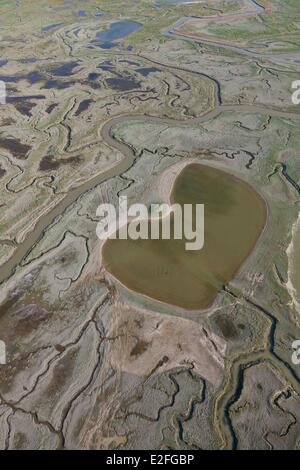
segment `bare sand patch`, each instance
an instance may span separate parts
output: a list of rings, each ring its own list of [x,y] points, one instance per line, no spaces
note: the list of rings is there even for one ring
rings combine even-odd
[[[187,364],[193,364],[196,372],[214,385],[218,385],[222,381],[226,346],[226,342],[202,325],[187,319],[175,317],[135,308],[131,306],[116,302],[113,308],[113,323],[109,338],[113,338],[108,356],[112,367],[128,373],[146,377]]]

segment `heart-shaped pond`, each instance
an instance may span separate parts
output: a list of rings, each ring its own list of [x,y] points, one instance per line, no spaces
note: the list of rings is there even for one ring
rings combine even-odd
[[[170,198],[172,203],[187,204],[204,204],[205,235],[203,248],[198,251],[186,251],[186,239],[155,240],[107,239],[102,248],[102,261],[104,268],[129,289],[159,301],[190,310],[205,309],[212,305],[220,288],[234,277],[241,265],[251,253],[266,223],[267,207],[265,201],[249,184],[226,172],[203,164],[191,163],[184,168],[177,177],[173,186]]]

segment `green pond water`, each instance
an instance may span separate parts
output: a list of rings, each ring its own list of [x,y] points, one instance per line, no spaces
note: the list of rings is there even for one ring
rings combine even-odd
[[[208,308],[213,303],[220,288],[231,280],[243,262],[248,257],[264,227],[266,219],[266,204],[260,195],[248,184],[228,173],[202,164],[190,164],[184,168],[175,181],[171,196],[171,203],[188,204],[205,204],[205,238],[203,250],[195,251],[186,251],[185,246],[186,240],[149,240],[131,240],[109,239],[105,241],[102,250],[102,260],[105,268],[124,285],[134,291],[159,301],[191,310]]]

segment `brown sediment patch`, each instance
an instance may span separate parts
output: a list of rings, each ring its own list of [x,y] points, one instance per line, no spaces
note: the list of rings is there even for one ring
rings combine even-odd
[[[108,86],[113,89],[115,90],[124,91],[129,91],[140,88],[140,82],[139,82],[132,77],[126,77],[122,78],[108,78],[105,80]]]
[[[17,301],[18,299],[17,295],[16,295],[9,297],[7,300],[0,305],[0,319],[7,314]]]
[[[32,303],[23,306],[15,312],[11,314],[11,318],[15,325],[14,330],[14,334],[18,336],[26,336],[32,331],[38,328],[41,323],[49,318],[50,313],[44,308],[38,304]]]
[[[223,336],[226,340],[233,339],[237,337],[238,336],[238,332],[233,322],[229,319],[227,314],[222,314],[216,316],[215,322],[219,329],[220,329]]]
[[[9,151],[15,158],[21,159],[25,159],[28,153],[31,149],[31,146],[24,144],[18,139],[10,137],[8,138],[0,138],[0,147],[5,149]]]
[[[0,307],[0,316],[2,339],[10,341],[15,338],[29,335],[35,330],[39,328],[40,324],[47,321],[50,317],[52,313],[39,303],[38,299],[30,298],[25,298],[20,301],[21,294],[18,292],[10,296]]]
[[[49,115],[58,105],[58,103],[53,103],[46,108],[46,111]]]
[[[202,310],[211,307],[219,292],[236,274],[255,246],[265,226],[267,215],[267,207],[265,201],[249,184],[230,174],[210,166],[197,163],[190,163],[176,176],[169,199],[171,203],[188,204],[205,204],[205,240],[203,250],[187,251],[185,247],[186,239],[155,240],[107,239],[102,246],[101,254],[104,268],[116,279],[127,288],[155,300],[189,310]],[[174,181],[174,173],[170,179]]]
[[[10,118],[4,118],[6,119],[2,119],[1,123],[1,127],[9,126],[15,124],[15,123],[14,119]]]
[[[6,174],[6,170],[0,165],[0,178],[1,178]]]
[[[53,155],[47,155],[42,158],[42,159],[39,166],[40,171],[45,171],[54,170],[58,169],[61,165],[71,165],[75,164],[76,165],[80,163],[81,163],[82,159],[80,156],[75,156],[59,160],[56,160]]]
[[[93,101],[92,99],[85,99],[81,101],[75,113],[75,116],[79,116],[80,114],[88,109],[90,105]]]
[[[51,379],[47,387],[46,392],[46,396],[52,397],[67,384],[74,369],[76,364],[76,360],[78,355],[78,349],[80,348],[76,348],[68,351],[63,357],[54,367],[52,371]]]
[[[130,356],[138,356],[142,354],[147,351],[149,344],[147,341],[141,340],[138,339],[137,342],[130,352]]]
[[[33,103],[29,101],[23,101],[25,102],[20,101],[22,102],[15,102],[14,105],[17,110],[18,111],[22,114],[27,116],[31,118],[32,114],[31,112],[34,107],[36,107],[36,103]]]
[[[7,99],[7,103],[13,104],[16,109],[22,114],[27,116],[30,117],[32,116],[31,110],[38,104],[32,101],[33,100],[43,100],[46,98],[45,95],[30,95],[28,96],[9,96]]]

